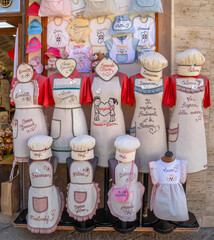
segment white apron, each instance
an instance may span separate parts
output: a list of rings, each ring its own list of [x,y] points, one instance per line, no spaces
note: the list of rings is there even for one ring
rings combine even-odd
[[[48,135],[47,127],[42,107],[41,105],[38,105],[39,89],[38,83],[35,79],[28,82],[24,83],[17,81],[11,91],[11,97],[15,105],[16,109],[12,123],[13,131],[14,153],[15,160],[22,162],[28,162],[30,155],[30,151],[27,145],[29,138],[35,135]]]
[[[174,111],[171,120],[169,130],[169,150],[173,152],[176,158],[186,160],[188,163],[188,173],[198,172],[207,168],[207,156],[206,141],[204,124],[202,108],[202,104],[204,96],[205,87],[203,78],[176,78],[176,103]]]
[[[70,0],[71,2],[71,10],[72,8],[71,14],[75,16],[79,14],[83,14],[85,9],[85,4],[84,0]]]
[[[61,216],[64,206],[64,198],[63,193],[59,191],[57,187],[53,185],[53,169],[52,165],[48,160],[44,160],[40,161],[36,160],[31,163],[29,169],[30,176],[31,182],[31,186],[29,190],[27,223],[27,226],[30,231],[34,233],[51,233],[55,231],[60,220]]]
[[[131,181],[129,188],[129,195],[128,199],[124,202],[117,202],[114,200],[113,191],[114,188],[124,187],[128,187],[131,171],[132,166],[132,162],[125,163],[119,162],[118,163],[115,169],[115,183],[108,193],[108,205],[111,212],[111,213],[122,221],[126,222],[127,221],[133,221],[136,219],[136,215],[139,210],[140,210],[142,203],[142,199],[144,191],[144,189],[143,185],[139,182],[137,182],[138,176],[138,169],[135,163],[134,164],[133,173]]]
[[[93,103],[91,117],[91,136],[96,139],[95,154],[98,158],[98,166],[108,168],[108,160],[115,156],[115,152],[114,141],[118,136],[125,135],[125,125],[123,113],[121,107],[121,89],[119,76],[114,76],[111,80],[107,81],[102,80],[99,76],[95,76],[93,80],[91,88],[93,97]]]
[[[136,154],[136,158],[140,159],[139,172],[149,173],[149,162],[159,159],[164,155],[167,150],[166,131],[165,122],[162,108],[163,86],[163,79],[156,81],[150,81],[145,78],[135,78],[135,85],[134,89],[135,93],[136,105],[130,131],[132,135],[138,138],[140,142],[140,146],[137,150]]]
[[[53,95],[55,103],[54,111],[51,126],[51,135],[53,138],[52,151],[54,156],[58,157],[58,162],[65,163],[67,158],[71,155],[70,141],[73,137],[81,135],[88,134],[87,125],[84,113],[81,107],[80,100],[81,82],[81,78],[73,78],[75,79],[67,78],[57,78],[56,79],[54,75],[53,84]]]
[[[70,168],[70,176],[71,182],[68,186],[68,191],[67,204],[66,204],[69,215],[78,221],[85,221],[92,218],[95,214],[99,204],[100,200],[100,193],[99,195],[100,190],[97,184],[93,180],[93,167],[89,161],[72,161]]]
[[[151,199],[151,204],[150,209],[153,210],[156,217],[163,220],[176,221],[185,221],[189,219],[186,198],[184,190],[182,185],[186,180],[186,165],[184,161],[180,161],[175,159],[172,163],[166,163],[159,159],[157,162],[150,162],[151,175],[152,181],[155,185],[152,190]]]

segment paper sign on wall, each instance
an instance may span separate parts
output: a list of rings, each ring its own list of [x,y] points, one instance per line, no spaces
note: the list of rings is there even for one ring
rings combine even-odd
[[[95,71],[99,77],[101,77],[103,80],[108,81],[114,77],[117,73],[119,69],[118,65],[110,58],[108,58],[104,57],[98,64],[95,69]]]
[[[58,71],[63,77],[67,78],[73,73],[76,68],[77,64],[75,59],[71,58],[67,58],[69,59],[60,59],[56,60],[56,67]]]

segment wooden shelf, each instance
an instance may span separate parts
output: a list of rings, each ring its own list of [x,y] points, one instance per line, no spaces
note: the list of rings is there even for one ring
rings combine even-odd
[[[200,227],[196,228],[175,228],[173,232],[198,232],[200,228]],[[92,231],[97,232],[103,232],[101,231],[108,232],[115,232],[116,230],[112,227],[97,227]],[[135,232],[156,232],[150,227],[137,227],[135,230]],[[58,225],[57,230],[64,230],[75,231],[74,227],[72,226],[59,226]],[[25,224],[17,224],[13,223],[14,227],[17,228],[27,229],[27,225]]]

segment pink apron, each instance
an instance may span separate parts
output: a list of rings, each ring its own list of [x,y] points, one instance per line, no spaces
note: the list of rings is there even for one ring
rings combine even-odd
[[[118,162],[118,163],[115,169],[115,183],[108,193],[108,205],[110,210],[112,214],[113,215],[117,217],[122,221],[133,221],[136,219],[136,215],[139,210],[140,210],[142,203],[142,199],[144,191],[144,189],[143,185],[139,182],[137,182],[138,176],[138,169],[135,163],[134,163],[132,179],[131,178],[129,189],[129,195],[128,199],[124,202],[119,202],[115,201],[113,192],[114,192],[113,188],[126,187],[127,187],[129,183],[131,170],[132,166],[132,162],[122,163],[124,162]]]

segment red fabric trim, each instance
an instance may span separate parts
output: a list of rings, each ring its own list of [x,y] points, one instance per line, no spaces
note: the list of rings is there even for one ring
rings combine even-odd
[[[163,86],[164,90],[163,91],[163,95],[162,102],[164,106],[169,106],[170,102],[170,85],[169,78],[167,76],[163,76]]]
[[[93,98],[91,92],[91,86],[88,79],[88,76],[84,74],[82,74],[81,92],[80,93],[80,104],[84,104],[91,103],[93,102]]]
[[[168,102],[168,106],[172,108],[175,104],[176,102],[176,75],[172,75],[169,79],[170,83],[169,81],[169,87],[170,91],[169,89],[170,92]]]
[[[130,92],[129,85],[129,79],[127,75],[123,73],[121,73],[119,74],[121,86],[121,98],[123,105],[125,104],[129,104],[131,107],[132,102],[130,102],[130,98],[129,96]],[[117,77],[117,74],[116,75]]]
[[[211,106],[210,93],[209,79],[205,76],[203,76],[205,88],[205,91],[203,100],[203,104],[204,108],[207,108]]]
[[[130,83],[129,90],[129,105],[132,106],[133,106],[136,101],[134,91],[135,79],[135,75],[134,75],[130,77],[129,80],[129,85]],[[137,73],[136,77],[138,75]]]

